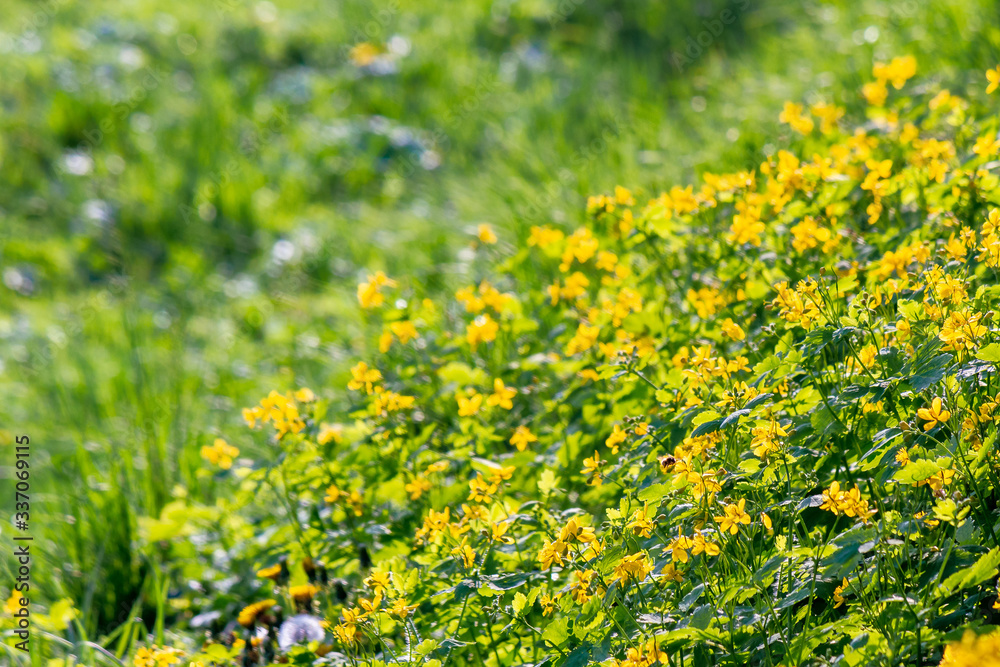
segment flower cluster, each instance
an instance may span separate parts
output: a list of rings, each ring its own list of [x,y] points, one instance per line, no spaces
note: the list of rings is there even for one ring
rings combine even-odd
[[[927,664],[989,664],[990,635],[947,645],[966,626],[989,622],[1000,543],[997,532],[1000,331],[995,316],[1000,245],[1000,143],[992,114],[977,121],[972,102],[935,83],[906,87],[918,72],[915,57],[876,64],[861,93],[868,103],[857,123],[833,100],[786,104],[779,117],[805,143],[781,145],[758,165],[652,194],[620,187],[587,200],[578,226],[533,226],[518,243],[487,226],[474,229],[467,278],[441,302],[417,282],[376,272],[357,287],[372,343],[358,352],[348,378],[320,398],[307,389],[271,394],[243,415],[272,460],[239,474],[240,494],[255,523],[230,529],[238,540],[253,532],[263,543],[250,607],[228,610],[246,629],[243,664],[258,664],[275,650],[349,664],[538,664],[557,655],[568,664],[643,667],[659,664]],[[237,452],[221,441],[202,452],[209,464],[227,470]]]

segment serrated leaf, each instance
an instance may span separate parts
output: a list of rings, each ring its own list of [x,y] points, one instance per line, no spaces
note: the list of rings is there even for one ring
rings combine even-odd
[[[975,357],[980,360],[994,362],[1000,361],[1000,344],[996,343],[992,343],[983,347],[976,353]]]
[[[1000,548],[994,548],[984,555],[973,565],[958,571],[951,575],[943,582],[940,593],[946,595],[968,588],[976,586],[993,577],[997,574],[1000,563]]]
[[[527,596],[518,591],[514,595],[512,603],[512,608],[515,616],[520,616],[522,612],[527,605]]]
[[[639,501],[658,504],[661,499],[670,491],[669,487],[660,483],[654,484],[639,491],[638,496]]]
[[[551,621],[542,634],[543,639],[556,648],[560,647],[566,640],[568,636],[567,627],[567,620],[561,617]]]
[[[909,484],[913,484],[927,479],[940,472],[941,469],[937,463],[926,459],[914,461],[909,463],[893,475],[893,479],[902,483]]]

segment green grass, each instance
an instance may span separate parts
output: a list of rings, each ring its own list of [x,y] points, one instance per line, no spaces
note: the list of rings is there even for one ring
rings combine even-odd
[[[19,0],[4,7],[0,89],[0,257],[7,287],[0,287],[0,419],[8,435],[29,432],[34,446],[34,534],[47,560],[33,571],[41,599],[73,598],[86,636],[99,639],[139,613],[151,628],[157,613],[149,552],[138,548],[139,517],[157,516],[180,488],[208,503],[216,496],[212,479],[199,476],[199,447],[239,429],[238,410],[273,388],[304,384],[321,391],[339,386],[367,328],[356,312],[353,288],[365,268],[416,276],[435,291],[468,279],[460,252],[474,224],[490,221],[507,241],[525,236],[529,225],[577,221],[584,196],[624,183],[655,192],[707,169],[750,168],[788,139],[776,121],[782,102],[816,90],[850,108],[859,108],[857,91],[875,60],[913,52],[921,70],[955,81],[981,82],[982,71],[1000,59],[997,8],[989,2],[794,2],[620,3],[581,0],[563,17],[556,2],[342,3],[253,3],[240,0],[34,3]],[[386,77],[360,73],[345,54],[366,32],[374,43],[401,35],[410,48]],[[728,9],[736,18],[679,72],[674,57]],[[277,241],[291,241],[295,252],[286,262],[274,260]]]

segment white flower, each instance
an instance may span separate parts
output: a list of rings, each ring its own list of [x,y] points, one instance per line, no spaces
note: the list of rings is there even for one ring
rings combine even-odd
[[[318,619],[310,614],[301,614],[290,618],[281,625],[278,634],[278,642],[281,649],[286,650],[295,644],[312,641],[321,641],[324,637],[324,631]]]

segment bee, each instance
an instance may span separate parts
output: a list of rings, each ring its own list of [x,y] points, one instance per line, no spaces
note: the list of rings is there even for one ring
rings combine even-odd
[[[659,457],[658,459],[661,471],[665,473],[669,471],[677,462],[675,457],[670,454]]]

